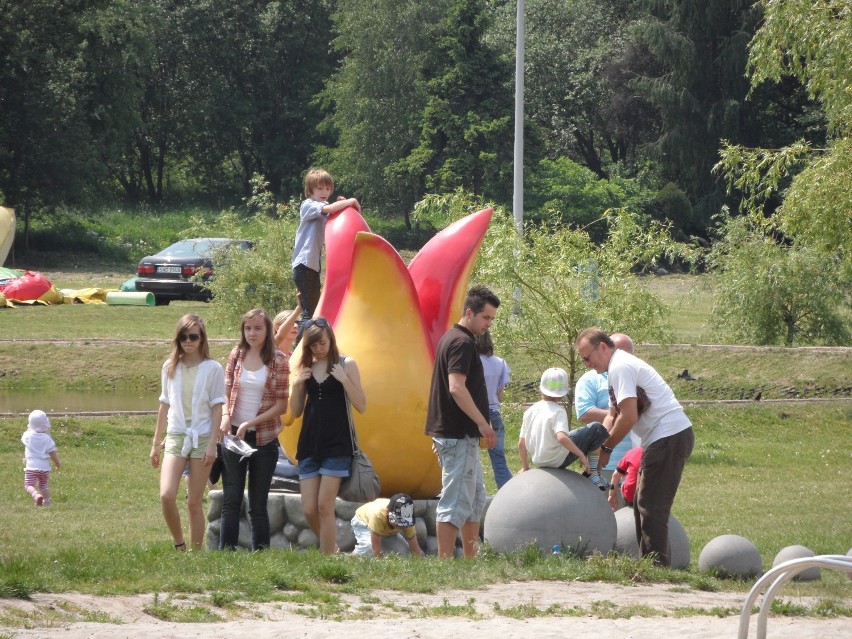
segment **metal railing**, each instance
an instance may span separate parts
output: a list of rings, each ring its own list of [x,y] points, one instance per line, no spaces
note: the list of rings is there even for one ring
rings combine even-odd
[[[766,585],[772,582],[767,589],[760,606],[757,621],[757,639],[766,639],[768,615],[771,609],[773,601],[779,589],[785,585],[798,574],[810,568],[823,568],[839,570],[852,576],[852,556],[842,555],[823,555],[806,558],[789,560],[769,570],[754,584],[747,597],[742,609],[739,627],[738,639],[748,639],[751,617],[751,610]]]

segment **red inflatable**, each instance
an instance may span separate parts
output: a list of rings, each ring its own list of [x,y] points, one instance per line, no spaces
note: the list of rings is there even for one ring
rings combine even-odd
[[[51,289],[52,283],[48,280],[40,273],[27,271],[21,277],[11,280],[2,290],[5,296],[9,300],[13,300],[24,301],[35,300]]]

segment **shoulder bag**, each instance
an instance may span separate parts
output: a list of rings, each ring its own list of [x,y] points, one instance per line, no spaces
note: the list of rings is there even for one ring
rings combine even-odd
[[[381,482],[371,462],[363,450],[359,448],[357,436],[352,417],[350,400],[346,394],[346,405],[353,448],[353,457],[350,469],[350,476],[342,481],[338,494],[339,499],[351,502],[367,502],[372,501],[379,497],[381,490]]]

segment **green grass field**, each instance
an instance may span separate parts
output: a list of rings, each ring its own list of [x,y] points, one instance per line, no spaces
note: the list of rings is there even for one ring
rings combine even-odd
[[[329,559],[314,553],[271,551],[262,562],[242,553],[202,553],[197,557],[175,556],[159,510],[157,472],[151,468],[146,457],[154,425],[152,416],[117,416],[102,418],[54,417],[53,430],[63,466],[51,479],[55,504],[49,509],[35,507],[23,489],[20,436],[26,422],[19,418],[0,419],[0,481],[4,487],[5,521],[0,531],[0,594],[11,596],[37,591],[76,591],[106,594],[160,591],[197,592],[225,589],[239,592],[241,596],[274,597],[279,581],[299,590],[333,589],[320,574],[330,564],[347,574],[351,589],[384,587],[415,591],[480,585],[517,579],[627,579],[631,569],[615,558],[594,563],[575,559],[555,564],[489,554],[470,573],[428,558],[413,574],[401,560],[382,564],[381,576],[362,568],[363,563],[348,557]],[[641,567],[642,580],[687,582],[694,587],[745,589],[748,583],[715,579],[695,572],[695,564],[701,547],[716,535],[734,533],[754,541],[768,569],[776,552],[789,544],[804,544],[818,553],[844,553],[852,544],[848,513],[852,490],[846,478],[852,471],[852,449],[836,435],[850,432],[852,417],[845,401],[812,407],[759,405],[690,408],[688,412],[695,425],[697,442],[673,511],[688,533],[692,546],[693,569],[684,573]],[[797,592],[835,598],[849,595],[847,581],[828,576],[819,583],[797,585]],[[507,409],[508,443],[517,440],[519,407]],[[510,468],[518,468],[517,448],[508,444]],[[251,580],[240,572],[247,569],[260,571]],[[494,492],[488,462],[488,487]]]

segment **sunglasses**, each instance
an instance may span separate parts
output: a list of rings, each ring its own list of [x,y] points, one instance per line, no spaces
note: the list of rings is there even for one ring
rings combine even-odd
[[[600,343],[598,343],[588,354],[584,356],[580,354],[582,361],[587,364],[591,364],[590,359],[592,355],[597,349],[600,345]]]
[[[192,342],[196,342],[200,340],[201,336],[199,333],[187,333],[183,332],[179,334],[179,340],[182,342],[190,341]]]
[[[320,318],[306,320],[302,325],[303,330],[306,330],[313,326],[317,326],[321,328],[329,328],[329,322],[324,318],[320,317]]]

